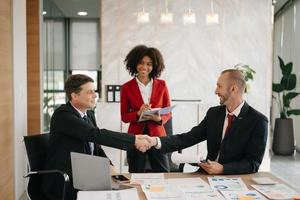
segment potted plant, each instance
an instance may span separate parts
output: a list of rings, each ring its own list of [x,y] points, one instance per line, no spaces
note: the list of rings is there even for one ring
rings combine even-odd
[[[278,56],[282,77],[280,83],[273,83],[272,88],[273,92],[277,93],[277,96],[273,96],[277,103],[279,108],[280,114],[280,118],[276,118],[273,138],[273,142],[272,149],[275,154],[282,155],[290,155],[294,153],[295,146],[294,141],[293,120],[288,116],[295,115],[300,115],[300,109],[292,109],[290,105],[292,99],[299,95],[299,93],[295,91],[297,80],[296,74],[292,73],[293,66],[292,62],[285,64],[283,60]]]
[[[250,87],[248,83],[249,80],[253,80],[254,76],[255,72],[256,73],[249,65],[241,64],[242,63],[235,65],[234,68],[240,71],[244,75],[246,83],[246,87],[245,92],[247,93],[249,91]]]

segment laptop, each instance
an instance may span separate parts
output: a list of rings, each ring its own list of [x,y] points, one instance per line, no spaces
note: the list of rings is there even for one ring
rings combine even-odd
[[[101,157],[84,154],[73,152],[71,152],[71,161],[72,169],[73,183],[73,187],[79,190],[87,191],[104,190],[111,190],[112,186],[110,170],[110,162],[108,158]]]

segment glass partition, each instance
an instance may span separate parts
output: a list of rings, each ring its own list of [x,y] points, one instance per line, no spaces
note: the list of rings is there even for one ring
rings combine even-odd
[[[87,2],[83,0],[79,0],[75,2],[70,0],[59,1],[57,0],[43,0],[43,22],[42,37],[43,61],[43,131],[49,131],[50,119],[55,109],[67,101],[64,91],[64,84],[67,78],[71,74],[76,74],[80,73],[85,74],[94,79],[99,98],[100,96],[101,83],[100,42],[100,20],[99,16],[100,6],[100,0],[92,0]],[[81,16],[77,15],[77,11],[83,11],[87,11],[87,16]]]

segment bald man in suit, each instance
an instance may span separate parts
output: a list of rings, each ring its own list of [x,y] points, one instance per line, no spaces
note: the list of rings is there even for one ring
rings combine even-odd
[[[192,128],[189,132],[181,134],[164,137],[152,137],[152,145],[164,152],[171,152],[186,148],[206,140],[207,142],[207,162],[199,163],[200,167],[209,174],[244,174],[257,172],[262,161],[266,144],[268,132],[267,126],[268,122],[267,118],[244,101],[243,96],[246,86],[245,80],[243,75],[240,71],[233,69],[229,69],[222,72],[218,79],[215,94],[220,98],[220,106],[210,107],[205,117],[200,124]]]

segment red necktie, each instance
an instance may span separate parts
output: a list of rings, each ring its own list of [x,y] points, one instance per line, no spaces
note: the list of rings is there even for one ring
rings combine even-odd
[[[225,133],[226,134],[230,129],[232,125],[232,123],[234,119],[234,115],[228,114],[227,115],[228,122],[227,127]]]

